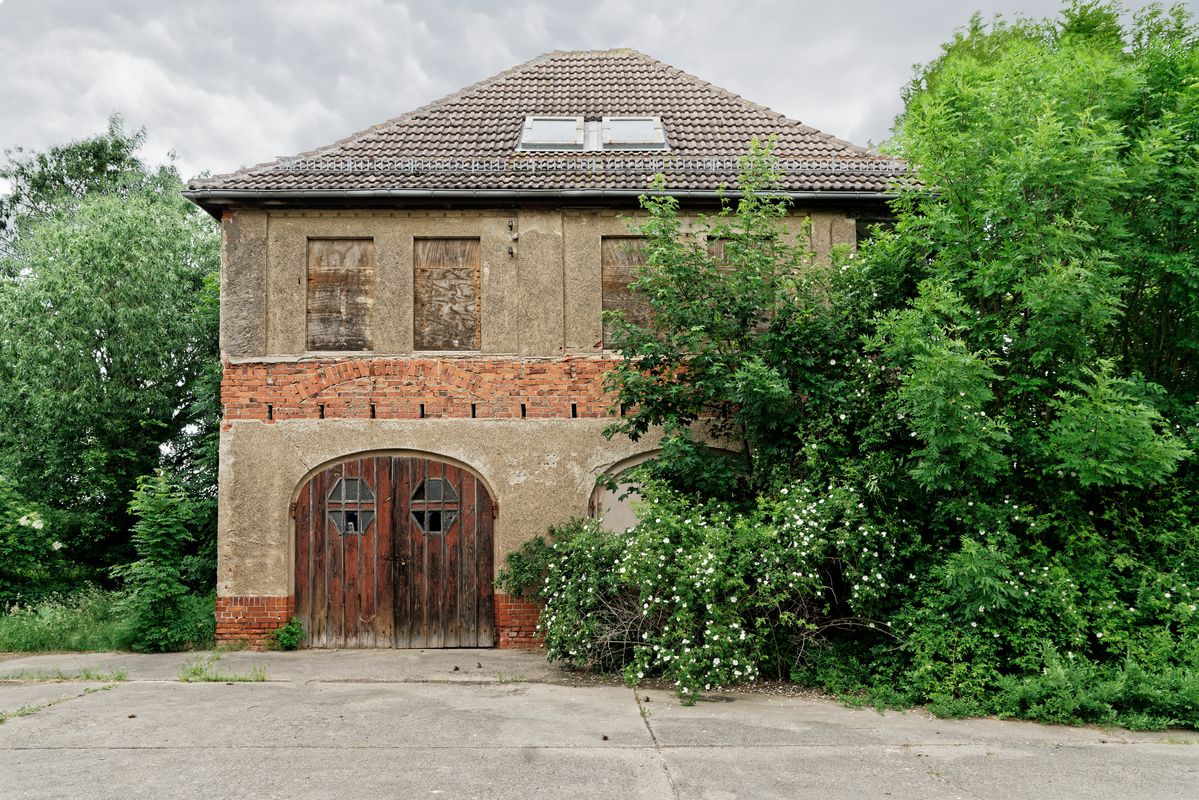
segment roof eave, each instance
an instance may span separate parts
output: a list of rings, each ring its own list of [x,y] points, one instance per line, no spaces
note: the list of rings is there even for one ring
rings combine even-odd
[[[689,199],[715,200],[724,197],[736,198],[741,194],[736,190],[670,190],[659,192],[636,189],[574,188],[431,189],[297,189],[280,190],[256,189],[190,189],[183,191],[183,196],[211,212],[216,207],[256,201],[286,201],[374,199],[418,200],[473,199],[477,200],[548,199],[627,199],[653,194]],[[836,190],[784,190],[772,194],[797,200],[840,201],[889,201],[899,196],[895,191]]]

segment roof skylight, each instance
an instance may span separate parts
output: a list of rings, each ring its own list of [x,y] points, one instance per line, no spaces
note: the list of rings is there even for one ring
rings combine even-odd
[[[605,116],[602,120],[602,148],[607,149],[665,149],[667,145],[661,118],[657,116]]]
[[[584,120],[582,116],[539,116],[531,115],[526,117],[521,133],[519,149],[524,150],[584,150]]]
[[[605,116],[600,120],[585,121],[583,116],[527,115],[524,120],[517,149],[525,151],[666,150],[667,146],[664,127],[660,116]]]

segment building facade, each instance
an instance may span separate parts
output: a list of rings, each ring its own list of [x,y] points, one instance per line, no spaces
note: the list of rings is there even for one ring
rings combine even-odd
[[[838,244],[854,245],[861,221],[879,215],[900,165],[802,125],[631,50],[551,53],[321,150],[190,183],[187,196],[222,221],[221,344],[223,361],[217,639],[259,641],[294,614],[303,621],[312,647],[529,646],[537,608],[495,593],[491,584],[504,555],[551,525],[590,513],[628,514],[597,490],[597,478],[652,455],[654,441],[603,437],[615,409],[602,379],[615,358],[601,315],[605,309],[637,314],[640,301],[626,287],[640,261],[635,232],[638,196],[655,173],[664,172],[698,232],[752,138],[773,136],[794,211],[787,226],[811,245],[818,263]]]

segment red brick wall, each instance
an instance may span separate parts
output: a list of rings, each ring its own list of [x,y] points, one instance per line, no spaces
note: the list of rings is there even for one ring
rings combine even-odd
[[[218,596],[216,600],[216,639],[218,643],[244,642],[254,649],[261,649],[267,641],[270,633],[287,622],[295,614],[295,598],[291,596],[257,597],[236,596],[224,597]]]
[[[522,403],[527,418],[569,418],[573,415],[598,418],[609,414],[613,397],[603,391],[603,375],[616,361],[609,357],[583,357],[541,361],[507,357],[447,358],[386,358],[364,357],[276,363],[225,364],[222,391],[225,420],[256,419],[370,418],[373,404],[375,418],[420,418],[422,403],[426,417],[471,417],[488,418],[520,418]]]
[[[535,649],[541,647],[541,641],[536,635],[536,627],[541,608],[538,604],[502,594],[495,594],[494,600],[497,647],[504,649]]]
[[[218,643],[244,642],[254,649],[260,649],[268,643],[270,634],[289,620],[295,614],[295,598],[289,597],[218,597],[216,601],[216,638]],[[496,646],[502,649],[537,649],[542,645],[536,634],[536,627],[541,608],[539,604],[497,593],[494,598]]]

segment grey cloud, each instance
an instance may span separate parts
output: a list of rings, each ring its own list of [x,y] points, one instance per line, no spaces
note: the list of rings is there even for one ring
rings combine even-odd
[[[1058,0],[927,0],[918,4],[891,2],[809,2],[601,0],[579,3],[550,0],[399,2],[391,0],[212,0],[202,3],[137,0],[0,0],[0,149],[20,145],[40,148],[98,131],[113,110],[150,131],[149,156],[161,160],[173,148],[184,177],[206,170],[219,172],[320,146],[397,115],[551,49],[632,47],[830,133],[860,143],[883,141],[900,106],[900,90],[912,75],[912,64],[935,59],[940,44],[978,8],[984,13],[1041,17],[1056,13]]]

